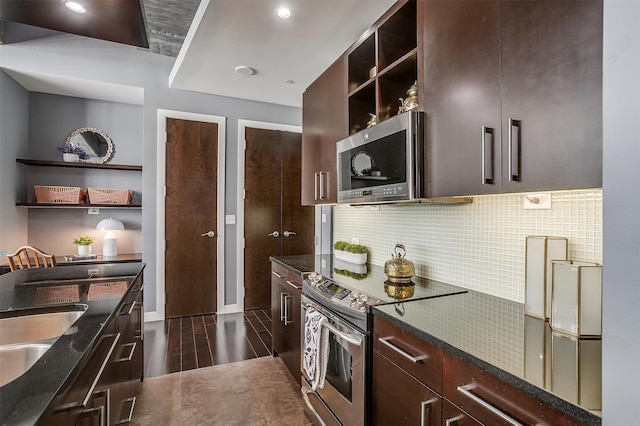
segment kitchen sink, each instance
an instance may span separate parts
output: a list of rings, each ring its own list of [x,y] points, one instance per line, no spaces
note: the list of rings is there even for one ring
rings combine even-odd
[[[27,311],[3,311],[0,320],[0,345],[7,345],[21,343],[31,343],[58,337],[65,333],[84,313],[89,306],[80,304],[66,306],[60,306],[46,310],[38,309]],[[4,369],[4,365],[0,368]]]
[[[32,367],[35,363],[51,346],[50,344],[34,343],[22,344],[0,346],[0,387],[14,380],[22,375]]]

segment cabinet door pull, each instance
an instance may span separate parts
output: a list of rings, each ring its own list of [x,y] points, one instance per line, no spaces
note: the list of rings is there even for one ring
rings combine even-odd
[[[384,337],[378,338],[379,341],[395,351],[404,357],[415,363],[421,362],[423,360],[428,358],[428,355],[422,355],[414,356],[406,352],[390,342],[395,337],[391,336],[387,336],[389,337]]]
[[[286,295],[284,299],[284,324],[285,326],[293,322],[292,320],[289,320],[288,315],[289,314],[288,307],[288,300],[293,299],[293,296],[287,295]]]
[[[458,421],[463,419],[464,417],[463,415],[459,415],[452,418],[445,419],[445,426],[456,426],[458,425]]]
[[[520,173],[521,159],[521,132],[522,128],[521,124],[521,120],[516,120],[509,117],[509,153],[508,157],[509,161],[508,167],[509,181],[520,181],[521,179]]]
[[[327,197],[327,186],[324,181],[328,179],[327,173],[325,172],[319,172],[319,199],[324,201]]]
[[[318,200],[319,198],[319,173],[315,172],[317,173],[314,173],[314,200]]]
[[[428,426],[429,424],[430,415],[431,409],[432,404],[438,400],[434,398],[429,400],[421,402],[421,421],[420,426]]]
[[[122,419],[115,423],[116,425],[123,424],[127,424],[131,422],[137,397],[133,396],[122,401],[123,404],[127,403],[131,403],[131,407],[130,408],[128,417],[124,419]]]
[[[285,320],[285,298],[287,295],[287,293],[280,293],[280,320],[283,321]]]
[[[482,145],[482,184],[494,184],[494,164],[493,160],[494,156],[493,150],[494,142],[494,129],[486,126],[482,126],[482,139],[481,137]]]
[[[298,290],[302,289],[302,286],[298,285],[295,283],[291,281],[288,280],[285,282],[294,288]]]
[[[479,397],[472,393],[471,390],[475,388],[475,384],[468,384],[466,385],[457,387],[457,390],[470,399],[477,403],[505,421],[510,424],[514,426],[523,426],[521,423],[514,419],[510,416]]]
[[[272,274],[278,278],[281,279],[284,277],[282,276],[276,272],[274,271],[272,271]]]
[[[130,352],[128,356],[117,359],[115,362],[127,362],[132,360],[137,344],[137,342],[133,342],[122,346],[125,347],[131,347]]]
[[[133,301],[129,309],[124,315],[131,315],[137,303],[136,301]]]

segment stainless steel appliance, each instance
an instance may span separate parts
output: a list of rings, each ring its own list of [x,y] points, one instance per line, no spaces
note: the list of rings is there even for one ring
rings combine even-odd
[[[321,270],[325,275],[314,272],[304,275],[302,293],[302,324],[307,309],[313,308],[325,315],[327,319],[324,326],[330,331],[327,371],[324,387],[313,391],[301,360],[302,392],[307,414],[317,425],[334,425],[355,426],[369,424],[370,398],[367,393],[370,384],[372,319],[371,308],[376,305],[398,303],[403,301],[422,299],[467,292],[462,288],[417,277],[412,278],[413,292],[409,295],[405,293],[399,297],[397,292],[390,292],[387,278],[382,267],[367,265],[367,274],[359,274],[358,279],[339,274],[340,269],[332,267],[333,260],[324,260],[332,263]]]
[[[360,131],[337,143],[338,203],[357,204],[414,201],[424,197],[423,184],[424,142],[423,113],[418,111],[409,111],[397,115],[374,126]]]

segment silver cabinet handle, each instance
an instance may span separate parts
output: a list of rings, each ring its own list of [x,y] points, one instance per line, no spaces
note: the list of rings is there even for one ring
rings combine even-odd
[[[274,271],[272,271],[272,274],[278,278],[281,279],[284,277],[282,276],[276,272]]]
[[[421,402],[421,421],[420,425],[423,426],[427,426],[429,421],[431,408],[432,404],[438,400],[434,398],[429,400]]]
[[[516,120],[509,117],[509,129],[508,133],[509,137],[508,154],[508,158],[509,162],[508,167],[509,181],[520,181],[521,179],[520,173],[521,145],[521,120]],[[517,129],[515,133],[513,129]]]
[[[320,426],[327,426],[327,425],[313,405],[308,396],[310,392],[307,388],[303,387],[302,390],[302,395],[306,405],[311,410]]]
[[[288,307],[288,300],[293,299],[293,296],[287,295],[284,298],[284,324],[285,326],[293,322],[292,320],[289,320],[288,315],[289,314]]]
[[[316,195],[316,200],[324,200],[328,198],[328,172],[320,172],[316,173],[318,183],[317,184],[318,189]]]
[[[203,237],[207,236],[205,237],[214,238],[215,236],[215,232],[210,230],[210,231],[207,232],[202,234],[201,236]]]
[[[481,137],[482,145],[482,184],[493,184],[494,169],[493,164],[494,129],[486,126],[482,126],[482,139]],[[490,134],[490,138],[486,136]]]
[[[278,231],[276,230],[277,231],[273,231],[273,232],[268,234],[268,236],[274,237],[278,237],[280,235]]]
[[[395,351],[404,357],[415,363],[421,362],[423,360],[428,358],[428,355],[424,355],[414,356],[406,352],[395,345],[389,342],[391,340],[395,338],[393,336],[384,337],[378,338],[379,341]]]
[[[467,397],[480,405],[499,417],[508,423],[514,426],[523,426],[522,424],[497,408],[482,399],[469,391],[476,387],[474,384],[468,384],[466,385],[457,387],[457,390]]]
[[[445,426],[456,426],[458,425],[458,421],[463,419],[463,415],[458,415],[458,416],[451,418],[445,420]]]
[[[285,309],[284,311],[285,303],[285,298],[287,295],[287,293],[280,293],[280,320],[283,321],[285,320]]]
[[[288,231],[284,231],[283,234],[285,237],[294,236],[292,235],[297,235],[296,232]]]
[[[136,349],[137,343],[138,342],[133,342],[124,345],[121,347],[131,347],[129,355],[126,357],[124,357],[114,360],[114,362],[128,362],[132,360]]]
[[[298,290],[302,289],[302,286],[300,286],[295,283],[291,281],[288,280],[285,282],[294,288]]]
[[[314,173],[314,200],[318,200],[319,198],[319,173],[315,172],[317,173]]]

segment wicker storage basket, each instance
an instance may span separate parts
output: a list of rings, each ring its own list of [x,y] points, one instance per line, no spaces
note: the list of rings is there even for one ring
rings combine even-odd
[[[35,194],[37,203],[73,204],[79,204],[83,203],[85,196],[85,192],[83,188],[79,187],[55,186],[48,186],[34,185]]]
[[[112,204],[127,205],[131,203],[133,191],[129,189],[103,188],[94,188],[88,187],[89,204]]]

